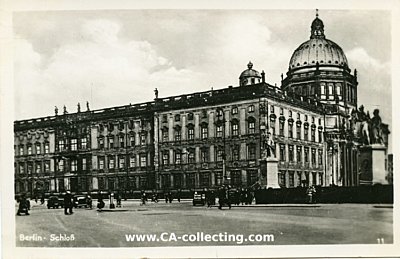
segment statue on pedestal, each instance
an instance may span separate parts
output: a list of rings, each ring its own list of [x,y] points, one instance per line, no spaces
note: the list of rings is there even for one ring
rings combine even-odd
[[[274,140],[273,140],[271,131],[270,131],[263,137],[265,137],[263,145],[264,145],[264,151],[263,149],[262,159],[266,159],[265,160],[269,157],[271,157],[275,158],[275,145]]]
[[[374,115],[370,122],[371,133],[370,136],[371,136],[370,143],[373,144],[383,144],[382,131],[382,121],[380,116],[379,115],[379,110],[377,109],[375,109],[373,113]]]

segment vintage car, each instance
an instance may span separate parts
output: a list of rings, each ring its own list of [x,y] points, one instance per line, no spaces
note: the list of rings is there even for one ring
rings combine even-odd
[[[83,207],[87,208],[88,207],[87,200],[86,196],[84,195],[75,195],[73,199],[74,203],[74,207],[77,208]]]
[[[50,196],[47,202],[47,205],[48,209],[53,208],[62,208],[64,205],[64,201],[63,199],[58,197],[59,196]]]
[[[195,192],[193,196],[193,206],[199,205],[204,206],[206,202],[205,193],[197,192]]]

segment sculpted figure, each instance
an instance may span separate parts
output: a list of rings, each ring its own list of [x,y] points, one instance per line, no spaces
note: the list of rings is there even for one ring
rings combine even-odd
[[[382,133],[382,121],[379,114],[379,110],[377,109],[375,109],[373,113],[374,115],[374,117],[372,118],[370,123],[371,127],[371,144],[383,144]]]
[[[270,132],[269,131],[266,135],[266,137],[264,143],[264,148],[265,146],[263,153],[263,159],[266,159],[268,157],[275,157],[275,147],[274,140],[272,138],[272,133]]]

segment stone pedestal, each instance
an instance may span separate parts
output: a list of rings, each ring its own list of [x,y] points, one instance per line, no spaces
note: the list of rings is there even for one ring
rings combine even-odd
[[[385,184],[389,184],[387,177],[387,171],[385,168],[386,159],[386,155],[387,151],[385,146],[380,144],[370,144],[372,145],[365,146],[360,148],[360,184],[362,185]]]
[[[270,157],[266,158],[268,159],[261,159],[260,162],[260,182],[261,188],[280,188],[278,181],[278,159]]]

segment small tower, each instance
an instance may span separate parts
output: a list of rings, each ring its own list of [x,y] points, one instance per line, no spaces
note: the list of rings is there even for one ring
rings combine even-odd
[[[251,85],[261,83],[262,78],[259,72],[253,69],[253,63],[250,61],[247,66],[249,68],[242,72],[239,78],[239,84],[240,86]]]

